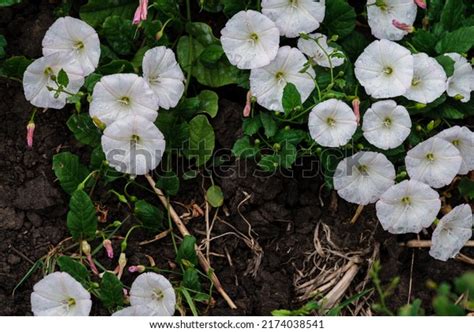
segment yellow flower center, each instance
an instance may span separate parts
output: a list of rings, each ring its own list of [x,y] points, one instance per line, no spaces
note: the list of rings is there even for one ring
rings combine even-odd
[[[401,202],[406,205],[410,205],[411,204],[411,200],[410,197],[406,196],[402,198]]]
[[[80,50],[84,48],[84,43],[82,41],[78,41],[76,42],[75,42],[73,47],[74,47],[75,50]]]
[[[332,118],[328,117],[326,121],[329,126],[331,127],[335,127],[336,123],[336,120]]]
[[[430,161],[434,161],[435,159],[434,155],[433,153],[429,153],[426,155],[426,159]]]
[[[386,75],[391,75],[393,73],[393,69],[390,67],[388,66],[384,68],[383,71]]]
[[[130,98],[126,96],[124,96],[118,100],[121,103],[125,105],[129,105],[130,101]]]

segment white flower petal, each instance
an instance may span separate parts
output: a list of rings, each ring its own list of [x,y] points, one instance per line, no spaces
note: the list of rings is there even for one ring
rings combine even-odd
[[[358,58],[355,64],[355,73],[357,78],[368,94],[375,98],[390,98],[403,95],[411,85],[414,71],[413,58],[409,50],[397,44],[397,43],[382,39],[371,43]]]
[[[441,207],[441,203],[438,193],[427,185],[415,180],[406,180],[389,188],[381,197],[376,206],[377,217],[381,223],[383,228],[393,234],[414,233],[419,233],[422,229],[431,225],[434,221]]]
[[[159,104],[160,107],[166,109],[172,108],[176,106],[184,93],[184,85],[185,77],[179,65],[176,60],[175,55],[172,50],[162,46],[149,49],[144,55],[142,69],[143,67],[143,77],[154,92],[158,98]]]
[[[317,65],[328,68],[334,68],[339,66],[343,64],[345,60],[342,52],[332,47],[328,46],[327,41],[327,37],[319,33],[315,33],[308,36],[313,39],[308,39],[298,38],[298,47],[302,52],[313,60]]]
[[[470,63],[464,57],[457,53],[447,53],[446,56],[448,56],[455,61],[454,72],[452,76],[448,78],[447,87],[447,93],[449,96],[454,97],[458,95],[462,96],[461,101],[466,103],[470,101],[471,97],[471,93],[474,88],[474,72],[472,67]]]
[[[262,9],[262,13],[275,22],[282,36],[285,36],[290,38],[297,37],[302,33],[310,33],[319,28],[320,24],[324,19],[325,15],[325,1],[307,0],[262,0],[261,5]]]
[[[347,144],[354,134],[357,128],[357,120],[351,108],[342,101],[334,99],[330,99],[316,105],[310,113],[308,123],[311,137],[321,146],[330,147],[338,147]]]
[[[447,76],[442,66],[433,58],[424,53],[419,53],[414,55],[414,75],[412,83],[410,87],[404,95],[407,99],[415,101],[420,103],[427,104],[432,102],[441,96],[446,90]]]
[[[304,55],[298,49],[285,46],[280,48],[276,57],[270,64],[264,67],[251,70],[250,79],[250,84],[252,93],[257,99],[258,104],[270,110],[283,112],[282,100],[284,88],[288,82],[293,83],[296,87],[300,94],[302,102],[306,100],[314,89],[315,85],[314,81],[315,73],[311,67],[304,73],[300,73],[307,61]]]
[[[176,296],[173,288],[170,282],[164,276],[151,272],[144,273],[137,277],[133,283],[130,292],[130,302],[132,306],[145,306],[152,310],[154,316],[171,316],[174,314],[176,302]]]
[[[340,196],[347,201],[352,203],[365,205],[376,202],[384,192],[394,184],[394,180],[396,175],[394,166],[383,154],[374,152],[359,152],[354,155],[346,158],[339,163],[336,169],[334,177],[334,186]]]
[[[231,64],[235,65],[240,69],[252,69],[262,67],[267,65],[276,57],[279,47],[279,31],[274,22],[260,13],[252,10],[238,12],[232,17],[221,32],[221,40],[222,46]]]
[[[91,309],[92,303],[90,295],[79,282],[66,273],[62,272],[55,272],[48,275],[41,280],[34,286],[34,290],[31,296],[31,301],[32,311],[35,316],[85,316],[89,315]]]
[[[108,125],[117,120],[125,117],[129,115],[139,115],[151,121],[156,120],[159,101],[158,98],[150,88],[145,80],[135,74],[115,74],[113,75],[105,76],[95,85],[89,110],[90,116],[98,118],[102,122]]]
[[[465,127],[454,126],[450,128],[446,129],[439,133],[436,137],[443,139],[451,143],[458,149],[463,160],[458,174],[464,175],[473,170],[474,170],[474,134],[469,128]]]
[[[429,254],[438,260],[445,261],[456,256],[468,240],[472,237],[473,217],[471,207],[466,203],[455,208],[441,219],[433,233],[432,238],[432,245]]]
[[[97,68],[100,56],[100,40],[95,30],[85,22],[81,20],[67,16],[59,18],[52,24],[46,33],[42,42],[43,50],[43,54],[46,56],[51,54],[58,53],[65,57],[73,57],[81,66],[85,77],[93,72]]]
[[[407,172],[411,178],[428,184],[434,188],[440,188],[446,185],[450,184],[459,171],[463,160],[457,148],[452,144],[445,140],[436,137],[432,137],[416,146],[408,152],[405,160]]]
[[[396,41],[400,40],[409,33],[395,27],[392,22],[395,20],[408,25],[413,25],[417,15],[417,6],[414,0],[385,0],[381,1],[373,0],[367,0],[367,6],[368,22],[374,36],[379,39],[386,39]],[[379,3],[382,5],[377,5]]]
[[[156,168],[161,161],[166,145],[163,134],[159,130],[152,122],[140,116],[134,115],[129,115],[118,120],[106,127],[102,137],[102,147],[106,157],[112,167],[120,172],[135,175],[143,175]]]
[[[404,106],[398,105],[392,100],[386,100],[374,103],[365,113],[363,119],[363,134],[367,141],[378,148],[386,150],[395,148],[401,145],[410,134],[412,123],[408,112]]]
[[[72,93],[78,93],[84,82],[84,75],[81,67],[77,61],[69,57],[65,57],[58,53],[46,56],[37,59],[27,67],[23,77],[23,85],[25,97],[32,105],[42,108],[47,108],[62,109],[66,104],[68,95],[65,93],[61,93],[58,98],[54,97],[55,91],[49,91],[47,87],[57,88],[55,82],[51,79],[51,75],[57,76],[61,68],[68,74],[69,82],[66,90]]]

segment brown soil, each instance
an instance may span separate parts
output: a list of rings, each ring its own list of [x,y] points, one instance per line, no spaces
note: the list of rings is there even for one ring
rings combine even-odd
[[[204,314],[217,315],[268,315],[274,309],[299,307],[298,294],[294,284],[309,254],[314,251],[313,236],[316,226],[321,223],[329,226],[332,241],[344,251],[367,250],[360,263],[361,269],[354,279],[353,285],[361,283],[365,279],[373,250],[380,248],[380,257],[383,266],[382,279],[387,282],[393,277],[400,276],[401,282],[390,302],[393,309],[407,303],[409,285],[412,281],[412,298],[421,298],[426,307],[434,294],[424,286],[428,278],[437,282],[451,280],[469,269],[468,265],[452,260],[447,263],[439,262],[430,258],[426,250],[410,250],[401,248],[398,243],[414,236],[396,237],[382,231],[377,222],[372,207],[366,209],[355,225],[349,223],[357,207],[333,199],[331,194],[320,190],[322,182],[316,170],[302,178],[303,166],[313,162],[305,160],[290,178],[289,174],[262,175],[252,163],[232,162],[215,171],[214,177],[225,193],[225,213],[220,214],[225,223],[217,220],[212,235],[216,236],[237,230],[250,239],[247,243],[234,235],[223,236],[211,243],[212,260],[212,264],[226,289],[239,308],[232,312],[219,296],[215,295],[216,302],[211,309],[201,308]],[[85,150],[70,135],[65,123],[70,113],[66,110],[51,110],[38,116],[34,148],[28,151],[25,141],[25,129],[32,107],[24,99],[21,84],[0,78],[0,230],[0,315],[30,315],[30,296],[33,284],[42,277],[39,270],[12,294],[14,288],[36,260],[45,255],[49,249],[68,236],[65,225],[68,198],[56,182],[51,167],[52,156],[60,150],[72,150],[82,155]],[[27,4],[10,9],[0,9],[0,34],[4,34],[8,41],[8,54],[35,58],[41,55],[41,40],[46,30],[54,20],[53,9],[46,1],[32,1]],[[168,268],[175,257],[171,241],[167,238],[150,245],[139,246],[138,242],[153,236],[139,231],[132,236],[127,253],[131,264],[146,263],[146,254],[154,257],[159,267]],[[222,100],[220,113],[215,120],[217,140],[221,147],[229,148],[240,133],[241,122],[240,118],[241,106],[231,101]],[[188,205],[193,199],[199,204],[203,203],[201,184],[199,180],[184,183],[175,200]],[[202,241],[205,224],[203,218],[195,218],[187,226]],[[117,209],[118,203],[109,197],[105,202],[110,209],[111,218],[123,219],[128,211]],[[144,191],[140,196],[157,203],[156,199]],[[94,314],[108,314],[96,304]],[[133,276],[125,273],[125,283],[129,282]],[[465,254],[474,254],[474,250],[465,250]]]

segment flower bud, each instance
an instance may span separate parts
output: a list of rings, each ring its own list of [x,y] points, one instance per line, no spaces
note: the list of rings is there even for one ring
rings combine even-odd
[[[420,8],[425,9],[427,8],[426,0],[414,0],[415,2]]]
[[[246,99],[246,103],[243,112],[243,117],[249,117],[251,112],[252,96],[252,94],[250,90],[247,93]]]
[[[135,266],[130,266],[128,269],[129,272],[132,273],[139,272],[137,273],[142,273],[146,270],[145,266],[141,265],[137,265]]]
[[[88,242],[84,240],[84,241],[81,242],[81,249],[82,251],[86,256],[91,254],[91,248]]]
[[[109,239],[105,239],[103,242],[103,245],[106,251],[109,258],[112,259],[114,257],[113,246],[112,248],[112,243]]]
[[[34,136],[35,124],[33,121],[30,121],[27,126],[27,145],[30,150],[33,146],[33,140]]]
[[[416,29],[412,26],[405,23],[403,23],[395,19],[393,19],[392,22],[393,26],[394,26],[399,29],[405,31],[409,33],[413,33],[415,30]]]
[[[357,123],[360,124],[360,99],[357,97],[352,101],[353,111],[356,117]]]

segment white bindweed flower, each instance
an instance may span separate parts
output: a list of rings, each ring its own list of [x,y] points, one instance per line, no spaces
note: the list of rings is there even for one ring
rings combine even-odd
[[[359,152],[354,155],[346,158],[339,163],[334,174],[334,187],[337,191],[340,197],[351,203],[366,205],[376,202],[385,191],[393,185],[396,174],[394,166],[383,154],[374,152]]]
[[[55,98],[55,91],[49,91],[48,88],[52,88],[57,89],[58,87],[51,77],[57,76],[62,68],[68,75],[69,83],[65,90],[71,93],[78,93],[84,82],[84,75],[81,66],[73,58],[65,57],[58,53],[49,55],[39,58],[28,66],[23,76],[23,85],[25,97],[32,105],[42,108],[47,108],[62,109],[66,104],[68,95],[64,92],[59,94],[58,98]]]
[[[342,101],[335,99],[329,99],[315,106],[310,113],[308,122],[310,134],[311,136],[319,145],[327,147],[338,147],[347,144],[357,130],[357,120],[355,115],[351,108]]]
[[[152,90],[153,90],[158,98],[159,103],[159,107],[166,109],[175,107],[178,103],[184,92],[184,85],[185,77],[179,65],[176,60],[175,55],[172,50],[162,46],[149,49],[144,55],[142,67],[143,69],[143,76]]]
[[[48,275],[34,285],[31,297],[31,303],[32,311],[35,316],[88,316],[90,312],[92,304],[91,297],[89,293],[81,284],[68,274],[64,272],[55,272]]]
[[[300,94],[302,103],[308,98],[315,87],[314,77],[315,73],[312,68],[308,68],[304,73],[300,73],[307,62],[306,57],[296,48],[285,46],[280,48],[276,57],[269,65],[259,68],[251,70],[250,79],[250,84],[252,93],[257,99],[258,104],[270,110],[279,112],[283,112],[282,100],[284,88],[288,82],[293,83]]]
[[[112,316],[153,316],[154,314],[153,310],[148,307],[144,305],[138,305],[134,306],[130,306],[122,309],[113,313]]]
[[[379,39],[385,39],[397,41],[402,39],[409,32],[398,28],[393,24],[394,20],[408,26],[413,25],[417,15],[417,6],[414,0],[368,0],[367,5],[368,23],[374,36]]]
[[[362,128],[363,134],[367,141],[378,148],[386,150],[395,148],[401,145],[410,134],[412,123],[408,112],[404,106],[398,105],[392,100],[387,100],[374,103],[366,112],[364,115]]]
[[[240,69],[252,69],[262,67],[267,65],[276,57],[279,47],[279,39],[280,41],[279,31],[274,22],[262,14],[252,10],[238,12],[232,17],[221,32],[221,39],[222,46],[231,64],[235,65]]]
[[[58,53],[65,57],[72,57],[77,60],[81,66],[85,77],[94,72],[98,65],[100,56],[100,41],[97,32],[89,25],[83,21],[72,17],[66,16],[57,19],[50,27],[46,33],[42,42],[43,50],[43,55],[48,55]]]
[[[151,272],[141,274],[141,275],[136,278],[131,287],[130,294],[130,302],[132,306],[145,306],[153,311],[153,316],[171,316],[175,313],[176,297],[175,292],[170,282],[163,276],[159,274]]]
[[[459,171],[463,160],[458,149],[454,145],[447,141],[440,138],[434,137],[420,143],[409,151],[405,159],[406,167],[408,173],[411,178],[425,183],[434,188],[440,188],[446,185],[450,184]]]
[[[391,187],[384,193],[376,204],[376,210],[377,216],[382,225],[383,229],[393,234],[414,233],[419,233],[422,229],[430,226],[434,221],[441,207],[441,203],[438,193],[426,184],[415,180],[406,180]]]
[[[371,43],[358,58],[355,64],[355,73],[357,78],[368,94],[375,98],[389,98],[403,95],[410,87],[412,83],[414,71],[414,62],[413,57],[408,49],[394,42],[386,40],[379,40]]]
[[[90,116],[98,119],[107,125],[111,124],[116,120],[121,119],[129,115],[139,115],[144,117],[150,121],[156,120],[159,104],[158,98],[148,85],[144,79],[134,74],[115,74],[113,75],[105,76],[95,85],[89,110]]]
[[[298,47],[302,52],[313,60],[317,65],[328,68],[334,68],[339,66],[343,64],[345,60],[344,55],[342,52],[332,47],[328,46],[327,42],[327,38],[325,35],[318,33],[308,35],[309,39],[307,38],[298,38]]]
[[[435,136],[451,143],[458,149],[463,160],[458,174],[464,175],[474,169],[474,133],[466,127],[455,126],[444,130]]]
[[[407,99],[418,102],[418,103],[427,104],[432,102],[441,96],[446,90],[446,86],[447,76],[442,66],[433,58],[424,53],[420,53],[413,55],[414,61],[414,76],[410,87],[404,95]]]
[[[450,58],[455,61],[454,67],[454,71],[453,75],[448,78],[447,87],[447,94],[451,97],[455,97],[459,96],[461,101],[465,103],[470,101],[471,97],[471,93],[474,88],[474,72],[472,67],[468,60],[461,55],[457,53],[448,53],[444,55],[451,57]]]
[[[473,217],[471,208],[467,203],[456,207],[441,219],[433,233],[432,238],[432,245],[429,254],[436,259],[443,261],[446,261],[451,258],[455,257],[466,243],[472,236]]]
[[[154,123],[140,116],[134,115],[130,115],[114,122],[109,126],[106,127],[102,137],[102,147],[105,155],[111,167],[115,168],[119,172],[135,175],[143,175],[156,168],[161,161],[166,145],[164,137]]]
[[[320,24],[324,19],[325,15],[325,0],[263,0],[261,4],[262,9],[262,13],[275,22],[280,31],[280,34],[289,38],[298,37],[300,33],[310,33],[319,28]]]

